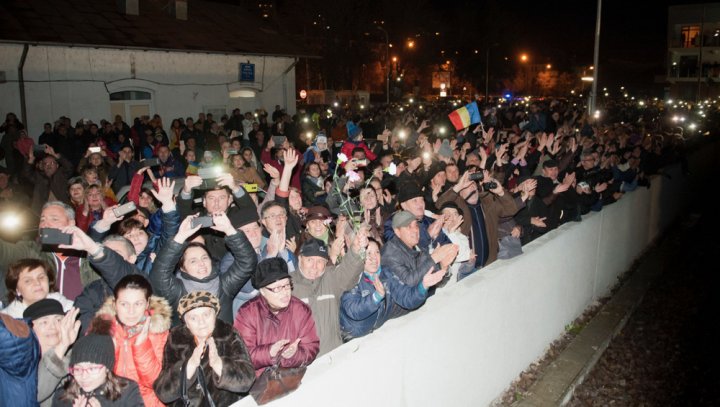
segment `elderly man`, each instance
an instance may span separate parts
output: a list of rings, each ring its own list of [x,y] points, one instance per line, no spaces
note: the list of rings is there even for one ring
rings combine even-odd
[[[23,241],[13,244],[0,240],[0,268],[4,277],[8,264],[23,258],[45,259],[52,267],[56,275],[56,288],[58,292],[72,301],[82,292],[84,286],[99,278],[98,274],[91,268],[89,262],[75,251],[53,245],[43,246],[37,241]],[[45,228],[62,230],[70,226],[75,226],[75,210],[63,202],[51,201],[44,205],[40,216],[39,229]]]
[[[31,148],[29,151],[28,159],[24,164],[22,170],[22,176],[34,185],[33,198],[31,206],[33,212],[39,213],[44,203],[50,201],[58,201],[69,202],[69,197],[67,187],[68,180],[73,171],[73,166],[69,161],[54,151],[52,147],[46,145],[45,150],[45,156],[36,167],[36,158]]]
[[[398,200],[403,211],[407,211],[413,214],[418,222],[418,226],[420,230],[420,239],[418,245],[422,250],[428,250],[438,244],[443,245],[451,242],[442,231],[443,223],[441,218],[436,220],[426,215],[425,211],[426,205],[421,188],[413,181],[398,184]],[[384,235],[385,241],[390,241],[394,236],[394,229],[392,225],[394,215],[384,223]]]
[[[408,211],[400,211],[393,216],[392,225],[394,236],[383,246],[382,251],[381,263],[383,270],[388,270],[398,277],[402,283],[408,286],[416,286],[421,283],[428,270],[434,268],[444,275],[458,252],[458,246],[453,244],[446,244],[438,247],[430,254],[429,250],[420,248],[420,226],[415,215]],[[409,313],[410,310],[397,306],[390,318],[392,318]],[[434,290],[432,289],[429,292],[431,296]]]
[[[328,352],[342,344],[339,316],[340,303],[343,292],[350,290],[356,284],[364,266],[361,256],[368,244],[367,231],[364,227],[356,232],[349,250],[337,266],[333,266],[329,261],[328,249],[322,241],[314,238],[307,240],[300,249],[298,272],[292,273],[294,286],[294,295],[310,306],[316,325],[320,339],[320,356]]]
[[[500,218],[512,216],[519,210],[511,194],[506,192],[500,183],[491,177],[489,171],[484,170],[483,186],[490,188],[482,192],[476,182],[470,179],[470,173],[466,172],[455,186],[444,193],[438,201],[438,206],[452,200],[463,211],[463,218],[470,222],[464,222],[468,226],[463,225],[462,230],[470,239],[470,244],[475,256],[474,266],[478,269],[496,260],[499,246],[498,241],[498,224]]]

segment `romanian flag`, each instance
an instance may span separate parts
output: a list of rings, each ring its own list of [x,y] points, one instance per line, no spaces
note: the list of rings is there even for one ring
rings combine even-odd
[[[467,128],[471,125],[476,124],[481,122],[481,118],[476,101],[469,104],[454,111],[448,115],[449,118],[452,123],[457,131]]]

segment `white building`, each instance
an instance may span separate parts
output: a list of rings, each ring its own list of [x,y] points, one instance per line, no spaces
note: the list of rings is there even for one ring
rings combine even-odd
[[[304,51],[296,42],[262,26],[239,7],[211,2],[166,0],[11,0],[0,3],[0,13],[14,22],[0,25],[0,114],[13,112],[26,124],[30,135],[37,137],[42,131],[43,123],[53,121],[62,116],[70,117],[73,122],[85,118],[97,123],[102,119],[111,120],[118,113],[130,124],[135,116],[159,114],[167,127],[173,118],[197,116],[199,112],[212,112],[216,119],[238,107],[244,112],[262,107],[271,112],[276,104],[292,113],[296,112],[295,64]]]

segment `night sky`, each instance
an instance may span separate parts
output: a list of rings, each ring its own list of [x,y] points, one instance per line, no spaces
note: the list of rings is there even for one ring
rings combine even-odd
[[[476,83],[482,83],[485,62],[482,53],[473,57],[473,49],[483,50],[486,43],[497,43],[490,64],[491,71],[499,76],[509,77],[521,53],[527,53],[533,63],[550,64],[562,72],[573,72],[580,67],[592,65],[596,11],[596,0],[449,0],[348,0],[339,8],[337,0],[320,0],[262,0],[274,4],[280,16],[284,10],[285,18],[275,25],[282,30],[292,25],[300,26],[301,14],[311,15],[322,12],[345,30],[344,35],[363,40],[362,32],[374,31],[371,19],[384,19],[393,43],[423,30],[425,37],[419,41],[441,41],[436,46],[448,50],[448,54],[430,56],[438,60],[459,50],[458,58],[468,58],[468,65],[478,70],[472,73]],[[664,84],[655,82],[655,75],[664,75],[667,52],[667,17],[669,5],[700,4],[704,1],[678,0],[604,0],[603,4],[600,57],[599,86],[614,89],[624,86],[632,94],[662,97]],[[259,4],[250,0],[212,0],[243,5],[251,9]],[[345,28],[360,18],[361,13],[366,18],[357,28]],[[439,38],[432,35],[437,31],[443,32]]]

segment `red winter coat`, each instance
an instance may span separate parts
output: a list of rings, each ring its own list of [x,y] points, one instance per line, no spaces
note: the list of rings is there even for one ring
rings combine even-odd
[[[109,296],[102,308],[98,311],[89,328],[88,333],[106,334],[112,336],[115,347],[115,374],[133,380],[138,384],[145,406],[152,407],[162,407],[166,406],[157,398],[153,388],[153,384],[162,370],[163,354],[171,322],[172,309],[164,298],[151,296],[149,302],[149,312],[150,324],[148,338],[140,345],[135,345],[135,335],[129,336],[126,328],[119,323],[116,317],[114,298]]]
[[[256,370],[256,377],[260,375],[265,368],[274,365],[269,353],[270,347],[276,342],[282,339],[288,339],[291,343],[300,337],[297,351],[294,356],[288,359],[280,358],[280,367],[297,367],[310,364],[315,358],[319,351],[319,338],[317,334],[314,320],[309,306],[293,296],[288,306],[276,314],[271,313],[266,301],[261,295],[244,304],[239,310],[234,322],[234,326],[247,346],[252,362]]]
[[[345,155],[348,159],[352,159],[352,151],[356,148],[361,147],[365,152],[366,157],[368,162],[372,162],[378,157],[372,152],[364,141],[360,141],[359,143],[355,143],[350,141],[345,141],[342,146],[340,152]]]

